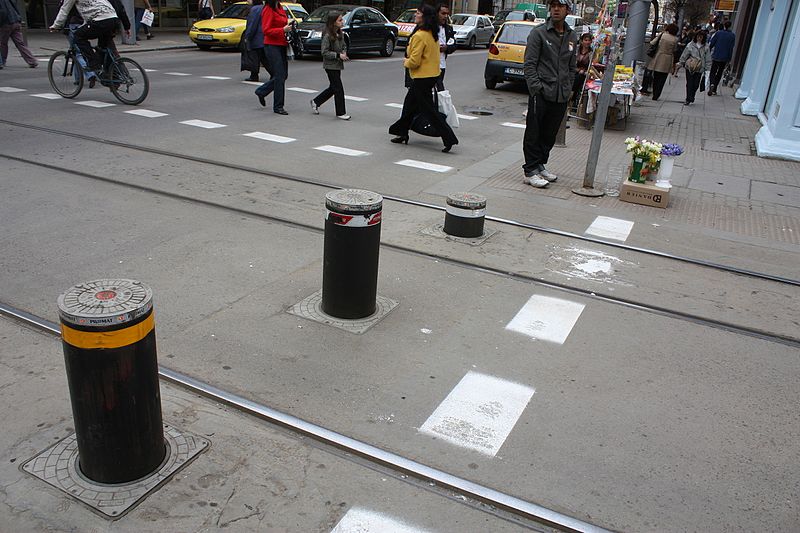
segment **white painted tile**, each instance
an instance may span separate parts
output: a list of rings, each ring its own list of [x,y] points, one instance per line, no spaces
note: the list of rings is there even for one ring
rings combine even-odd
[[[203,79],[218,80],[230,80],[231,78],[232,77],[218,76],[202,76]]]
[[[313,148],[313,149],[327,152],[350,156],[365,156],[370,154],[369,152],[329,145],[324,145]]]
[[[361,102],[368,101],[368,99],[367,98],[354,96],[349,95],[345,95],[345,99],[348,100],[357,102]]]
[[[149,118],[156,118],[165,116],[169,115],[166,113],[154,111],[143,109],[135,109],[133,110],[125,111],[125,113],[144,117]]]
[[[86,101],[79,101],[73,102],[77,105],[81,105],[89,107],[98,108],[102,108],[115,106],[117,104],[92,100],[88,100]]]
[[[156,69],[151,69],[145,68],[144,70],[149,73],[150,72],[158,72],[158,70]]]
[[[403,104],[399,103],[388,103],[384,105],[388,107],[403,109]]]
[[[600,237],[622,241],[626,241],[634,225],[634,222],[626,220],[603,216],[598,216],[593,222],[585,231],[586,234],[594,235]]]
[[[582,304],[557,298],[539,295],[533,295],[510,322],[506,325],[506,329],[524,334],[536,339],[563,344],[580,316],[585,306]]]
[[[54,93],[42,93],[38,94],[31,94],[30,96],[39,98],[55,100],[55,99],[59,99],[63,98],[59,95]]]
[[[525,129],[525,124],[519,123],[508,122],[504,122],[500,125],[504,126],[516,128]]]
[[[476,120],[480,118],[480,117],[472,115],[468,115],[460,114],[457,113],[457,117],[460,119],[465,120]]]
[[[290,87],[286,89],[290,91],[305,93],[308,94],[314,94],[319,92],[321,92],[316,90],[297,87]]]
[[[0,87],[0,92],[10,93],[23,92],[27,90],[25,89],[6,86],[4,87]]]
[[[252,85],[259,86],[263,84],[263,82],[260,82],[243,80],[241,83],[246,84]]]
[[[193,75],[189,73],[175,72],[166,72],[163,74],[167,75],[176,76],[190,76]]]
[[[331,533],[425,533],[427,531],[407,524],[393,518],[368,510],[355,507],[348,510],[348,511],[331,531]]]
[[[491,376],[470,371],[462,379],[420,428],[419,432],[431,435],[458,446],[470,449],[491,456],[496,455],[534,394],[535,390],[530,387]]]
[[[211,122],[200,120],[195,119],[193,120],[181,121],[180,123],[186,125],[209,129],[226,127],[226,125]]]
[[[399,165],[437,172],[447,172],[453,169],[452,167],[430,163],[409,159],[394,162]]]
[[[280,143],[287,143],[295,141],[297,139],[256,131],[258,132],[254,132],[243,134],[245,136],[268,141]]]

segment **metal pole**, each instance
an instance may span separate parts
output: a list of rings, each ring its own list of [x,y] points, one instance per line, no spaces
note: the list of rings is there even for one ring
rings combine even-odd
[[[622,64],[629,66],[633,65],[633,61],[642,61],[645,59],[644,44],[651,4],[651,0],[631,0],[628,7],[627,14],[627,29],[623,53]]]
[[[166,449],[163,431],[151,290],[137,281],[122,279],[92,281],[72,287],[58,298],[58,304],[62,335],[62,342],[76,434],[80,470],[88,478],[97,482],[111,484],[130,482],[144,477],[157,469],[165,458]]]
[[[323,283],[322,292],[322,311],[331,316],[344,319],[360,319],[374,314],[376,310],[377,280],[383,198],[378,193],[354,189],[343,189],[326,193],[326,216],[324,234]]]
[[[584,176],[583,186],[572,190],[576,195],[598,197],[604,193],[593,188],[594,181],[608,109],[616,63],[616,32],[612,30],[612,38],[608,60],[605,67],[601,89],[596,108],[591,143]]]
[[[482,237],[484,230],[486,200],[484,196],[472,193],[461,192],[448,195],[446,202],[446,211],[443,229],[444,233],[457,237],[470,238]]]

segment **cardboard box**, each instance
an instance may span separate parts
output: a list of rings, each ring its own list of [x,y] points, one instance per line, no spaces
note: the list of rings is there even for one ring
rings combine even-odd
[[[652,182],[640,183],[636,183],[626,180],[621,185],[619,199],[627,202],[656,207],[662,208],[666,208],[669,202],[669,197],[671,189],[656,187]]]

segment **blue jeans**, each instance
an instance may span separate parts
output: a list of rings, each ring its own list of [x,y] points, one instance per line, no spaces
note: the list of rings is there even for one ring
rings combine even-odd
[[[285,96],[285,83],[288,76],[287,46],[265,45],[263,50],[270,75],[270,79],[255,90],[255,94],[264,97],[273,92],[273,111],[283,109]]]

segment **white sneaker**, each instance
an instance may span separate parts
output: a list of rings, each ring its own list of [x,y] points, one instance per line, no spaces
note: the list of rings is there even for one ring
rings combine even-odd
[[[538,188],[544,188],[549,185],[549,181],[541,177],[537,174],[530,177],[525,177],[523,180],[524,183],[532,186]]]
[[[351,118],[351,116],[347,114],[343,114],[345,115],[337,115],[337,118],[343,120],[350,120]]]
[[[542,168],[538,173],[538,175],[542,178],[543,178],[549,182],[555,182],[557,179],[557,175],[553,174],[547,170],[542,167]]]
[[[319,113],[319,110],[317,105],[313,99],[310,102],[311,107],[312,109],[312,113],[316,115],[320,114]]]

